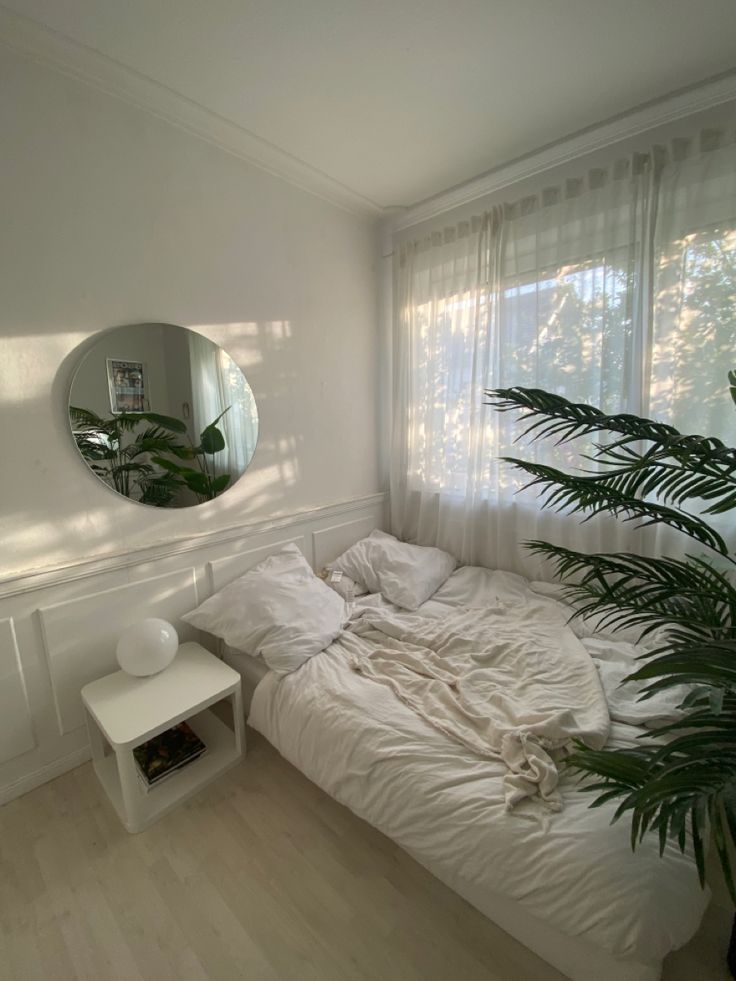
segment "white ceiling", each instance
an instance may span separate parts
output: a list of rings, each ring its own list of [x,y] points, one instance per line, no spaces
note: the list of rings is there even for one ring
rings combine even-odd
[[[7,7],[128,66],[271,143],[381,207],[412,204],[582,128],[736,66],[736,2],[732,0],[2,0]]]

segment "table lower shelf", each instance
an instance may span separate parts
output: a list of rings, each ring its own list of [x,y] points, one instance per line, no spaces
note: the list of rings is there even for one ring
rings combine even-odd
[[[187,798],[193,795],[218,776],[241,760],[243,755],[237,750],[234,732],[208,708],[186,720],[206,747],[205,754],[164,779],[160,784],[147,789],[140,783],[135,790],[139,796],[137,803],[138,818],[132,826],[124,806],[116,757],[114,753],[95,763],[95,770],[100,781],[126,829],[133,832],[142,830]]]

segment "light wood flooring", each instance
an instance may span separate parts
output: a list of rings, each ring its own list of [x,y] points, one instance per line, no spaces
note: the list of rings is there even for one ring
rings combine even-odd
[[[328,797],[281,758],[264,740],[248,730],[248,756],[245,762],[141,835],[127,835],[101,792],[89,763],[0,809],[0,979],[6,981],[235,981],[561,981],[561,975],[484,918],[380,834]],[[666,961],[665,981],[725,981],[728,977],[722,959],[729,923],[729,912],[714,906],[698,938]]]

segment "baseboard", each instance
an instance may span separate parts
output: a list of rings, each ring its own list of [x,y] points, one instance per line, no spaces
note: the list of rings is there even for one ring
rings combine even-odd
[[[39,769],[27,774],[5,786],[0,788],[0,806],[20,797],[55,778],[83,764],[91,759],[91,748],[87,745],[70,754],[54,761]]]

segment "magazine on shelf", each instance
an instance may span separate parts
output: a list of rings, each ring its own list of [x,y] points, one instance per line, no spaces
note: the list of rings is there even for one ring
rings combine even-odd
[[[147,741],[132,751],[137,765],[139,777],[144,787],[148,790],[201,756],[207,748],[187,722],[182,722]]]

